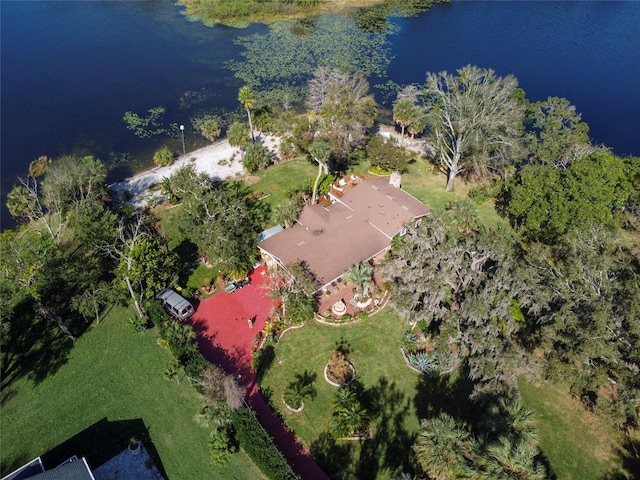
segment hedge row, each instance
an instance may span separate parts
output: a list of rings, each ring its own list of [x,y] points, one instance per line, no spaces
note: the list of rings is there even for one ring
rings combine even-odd
[[[240,408],[233,413],[233,424],[235,428],[235,436],[240,445],[262,472],[267,477],[272,480],[301,480],[299,476],[295,474],[291,467],[285,460],[280,452],[275,446],[270,438],[260,425],[253,412],[250,408]]]

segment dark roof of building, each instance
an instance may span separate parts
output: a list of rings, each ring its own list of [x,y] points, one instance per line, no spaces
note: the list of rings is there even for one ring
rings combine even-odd
[[[24,480],[32,477],[37,474],[41,473],[45,471],[41,458],[37,457],[4,477],[2,477],[2,480]]]
[[[29,469],[21,469],[2,479],[3,480],[91,480],[95,479],[85,459],[81,458],[68,461],[53,469],[46,471],[41,470],[37,471],[32,471]],[[17,474],[16,477],[12,475]]]
[[[385,179],[373,179],[360,182],[348,191],[335,203],[327,207],[317,204],[304,208],[297,222],[294,226],[268,238],[259,244],[260,248],[276,258],[284,265],[304,261],[322,284],[327,284],[341,275],[354,265],[369,259],[389,247],[393,237],[400,232],[405,223],[428,214],[431,210],[422,203],[401,189],[393,187]]]

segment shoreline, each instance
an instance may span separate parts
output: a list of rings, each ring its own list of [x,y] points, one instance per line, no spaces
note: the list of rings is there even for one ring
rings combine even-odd
[[[225,180],[246,174],[242,160],[243,153],[240,147],[232,147],[226,138],[217,142],[179,156],[170,166],[156,167],[115,183],[108,186],[112,193],[114,202],[121,205],[130,205],[136,208],[152,205],[163,197],[160,191],[153,188],[166,178],[170,177],[183,166],[193,165],[197,173],[206,173],[214,180]],[[271,152],[272,156],[277,155],[280,139],[274,136],[259,134],[255,140],[265,145]]]

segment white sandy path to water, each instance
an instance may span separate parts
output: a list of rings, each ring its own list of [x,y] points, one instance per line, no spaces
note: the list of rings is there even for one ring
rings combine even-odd
[[[150,191],[151,187],[161,182],[166,177],[170,177],[180,168],[186,165],[193,165],[197,172],[204,172],[213,179],[220,180],[236,177],[245,174],[240,148],[231,146],[226,139],[212,145],[190,152],[178,158],[172,165],[164,167],[157,167],[129,178],[123,181],[115,183],[110,186],[116,202],[124,201],[126,191],[130,199],[124,202],[138,208],[151,205],[160,199],[161,195],[159,190]],[[265,145],[275,156],[281,139],[272,136],[259,136],[257,140]]]

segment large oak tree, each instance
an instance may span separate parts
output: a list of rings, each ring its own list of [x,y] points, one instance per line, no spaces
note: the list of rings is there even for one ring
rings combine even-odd
[[[516,78],[511,75],[504,77],[498,77],[493,70],[469,65],[458,70],[458,76],[445,71],[438,73],[427,72],[425,92],[429,106],[428,115],[428,125],[431,131],[431,137],[437,152],[437,160],[446,171],[448,176],[446,191],[453,191],[456,176],[464,171],[479,174],[487,174],[500,169],[506,163],[513,163],[519,149],[525,110],[523,104],[513,96],[518,84]]]

